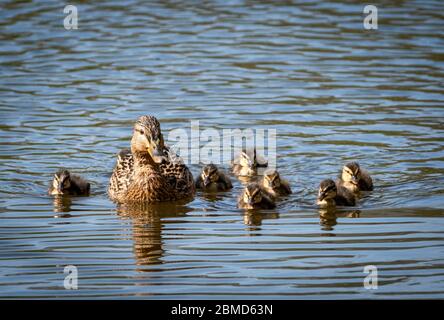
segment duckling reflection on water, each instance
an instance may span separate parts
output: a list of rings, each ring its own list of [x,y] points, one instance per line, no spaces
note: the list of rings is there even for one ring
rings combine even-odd
[[[354,206],[356,203],[356,199],[355,195],[345,188],[341,186],[336,185],[334,181],[330,179],[326,179],[320,183],[317,201],[317,204],[322,207],[339,206]]]
[[[256,149],[254,148],[252,152],[242,151],[239,156],[239,158],[234,161],[232,169],[233,173],[237,176],[244,177],[252,177],[258,175],[258,167],[267,167],[268,163],[262,159],[258,161]]]
[[[90,184],[84,179],[79,176],[71,174],[68,170],[64,169],[59,169],[55,174],[49,188],[48,193],[51,195],[89,195],[90,189]]]
[[[332,206],[328,207],[321,207],[319,211],[320,226],[321,225],[322,226],[322,230],[333,230],[334,225],[337,225],[337,218],[345,217],[348,218],[357,218],[361,215],[359,210],[355,210],[350,212],[342,212],[337,210],[336,207],[330,207]]]
[[[342,169],[341,176],[339,182],[340,185],[346,188],[350,191],[354,193],[359,193],[359,191],[373,191],[373,183],[372,179],[368,173],[368,172],[363,169],[361,169],[360,165],[356,162],[351,162],[344,165]]]
[[[322,227],[322,230],[328,231],[333,230],[333,228],[337,223],[337,217],[335,208],[327,207],[326,207],[319,210],[319,216],[320,222],[319,222]]]
[[[279,214],[274,212],[272,213],[266,213],[250,211],[245,211],[243,218],[244,224],[247,226],[254,227],[258,227],[262,225],[263,220],[268,219],[277,219],[279,218]],[[258,230],[258,228],[254,228],[250,230]]]
[[[131,150],[122,150],[119,154],[116,165],[111,176],[108,192],[111,199],[118,202],[143,202],[150,203],[166,201],[173,201],[193,197],[195,193],[195,184],[191,173],[180,157],[174,154],[165,144],[158,120],[152,116],[142,116],[136,121],[131,142]]]
[[[274,198],[278,198],[280,196],[285,196],[293,193],[287,180],[281,178],[277,170],[273,169],[269,169],[265,171],[264,176],[261,182],[262,188],[270,195]]]
[[[274,200],[256,183],[249,183],[244,189],[238,200],[238,207],[245,209],[272,209],[276,207]]]
[[[54,218],[67,218],[72,217],[72,215],[68,213],[71,211],[72,201],[72,197],[56,196],[53,199],[53,204],[54,208],[53,210],[55,213]]]
[[[213,164],[208,164],[203,168],[201,173],[196,180],[196,188],[211,192],[224,191],[231,189],[233,187],[231,181],[228,176],[227,176]]]

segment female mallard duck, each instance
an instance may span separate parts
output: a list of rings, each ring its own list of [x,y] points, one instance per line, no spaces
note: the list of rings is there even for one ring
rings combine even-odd
[[[326,179],[320,183],[317,201],[317,204],[322,207],[329,207],[338,205],[339,206],[353,206],[356,204],[356,200],[355,195],[345,188],[341,186],[336,185],[332,179]]]
[[[254,150],[251,152],[242,151],[237,159],[233,165],[232,170],[235,175],[243,177],[250,177],[258,175],[258,167],[267,167],[268,163],[264,160],[258,161],[257,155],[256,153],[256,149],[252,149]]]
[[[131,142],[131,150],[126,149],[121,151],[118,156],[117,162],[111,177],[108,192],[111,199],[118,202],[131,202],[133,201],[149,203],[167,201],[173,201],[186,198],[191,198],[195,193],[195,188],[193,178],[191,173],[187,167],[177,155],[173,154],[165,144],[163,138],[158,120],[152,116],[142,116],[136,121]]]
[[[71,174],[68,170],[64,169],[59,169],[55,174],[49,188],[48,193],[51,195],[89,195],[90,189],[90,184],[85,180],[79,176]]]
[[[196,188],[206,191],[214,192],[219,191],[225,191],[230,189],[233,187],[230,179],[223,172],[218,169],[216,165],[212,164],[208,164],[203,168],[201,173],[196,180]]]
[[[242,193],[238,200],[238,207],[245,209],[272,209],[276,207],[274,200],[256,183],[249,183],[245,188]]]
[[[284,179],[281,178],[278,171],[274,169],[269,169],[265,171],[264,176],[261,182],[261,185],[264,190],[273,197],[276,198],[280,196],[290,195],[292,192],[288,182]]]
[[[373,184],[372,179],[368,173],[363,169],[362,170],[357,162],[350,162],[343,166],[341,177],[339,183],[344,187],[354,193],[358,193],[360,191],[369,191],[373,190]]]

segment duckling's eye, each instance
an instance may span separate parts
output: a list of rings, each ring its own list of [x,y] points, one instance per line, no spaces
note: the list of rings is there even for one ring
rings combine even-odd
[[[145,134],[144,130],[140,129],[139,132],[142,136],[143,135]]]

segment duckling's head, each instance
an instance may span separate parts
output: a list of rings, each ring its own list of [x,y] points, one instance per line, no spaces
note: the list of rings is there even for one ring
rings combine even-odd
[[[337,194],[337,189],[336,185],[334,181],[330,179],[326,179],[321,182],[319,187],[318,200],[320,202],[331,199],[335,198]]]
[[[209,164],[205,166],[202,171],[201,174],[202,181],[204,186],[208,186],[210,184],[219,180],[219,172],[217,166],[213,164]]]
[[[55,174],[53,179],[52,186],[53,186],[51,192],[52,195],[63,195],[66,191],[70,189],[71,185],[71,178],[70,173],[68,170],[64,169],[59,169]]]
[[[269,169],[264,172],[264,177],[263,181],[264,187],[269,188],[276,188],[280,187],[281,183],[281,181],[280,176],[277,170],[273,169]]]
[[[242,167],[246,167],[251,168],[253,169],[257,167],[257,160],[256,155],[256,151],[254,148],[253,157],[250,157],[247,152],[243,151],[241,152],[240,156],[239,163]]]
[[[263,197],[262,191],[260,187],[257,183],[249,183],[245,188],[243,195],[243,202],[249,206],[252,207],[256,204],[260,203],[262,201]]]
[[[131,150],[134,154],[136,152],[144,154],[149,154],[153,161],[157,163],[161,163],[166,157],[164,153],[164,142],[162,132],[161,134],[160,124],[157,119],[153,116],[141,116],[136,122],[134,126],[134,130],[132,139],[131,144]]]
[[[359,164],[356,162],[351,162],[344,165],[342,171],[341,177],[344,182],[349,183],[355,186],[358,186],[359,181],[361,178],[361,172]]]

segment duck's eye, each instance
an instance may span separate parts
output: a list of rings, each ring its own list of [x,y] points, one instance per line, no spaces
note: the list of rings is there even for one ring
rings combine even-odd
[[[139,132],[141,135],[144,135],[145,133],[143,129],[140,129]]]

